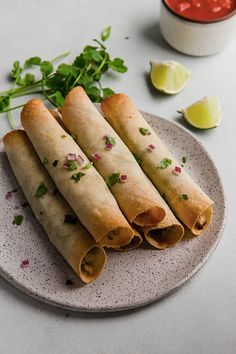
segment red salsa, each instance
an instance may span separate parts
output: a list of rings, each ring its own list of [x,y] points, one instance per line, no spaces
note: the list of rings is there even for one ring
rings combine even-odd
[[[207,21],[216,20],[224,17],[228,15],[233,12],[236,8],[236,0],[164,0],[167,6],[174,12],[188,19],[199,21]]]

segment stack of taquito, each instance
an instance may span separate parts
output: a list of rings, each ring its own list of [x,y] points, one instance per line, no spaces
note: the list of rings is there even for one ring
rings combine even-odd
[[[113,95],[102,102],[102,109],[105,119],[89,99],[82,87],[75,87],[67,96],[60,110],[61,116],[49,111],[40,100],[34,99],[28,102],[22,110],[21,121],[25,131],[20,130],[7,134],[3,140],[11,166],[37,218],[44,228],[49,239],[85,283],[95,279],[103,269],[106,258],[103,246],[120,250],[130,250],[140,245],[142,241],[141,233],[152,246],[161,249],[176,245],[184,236],[184,229],[176,216],[195,234],[200,234],[210,223],[213,203],[182,169],[180,174],[173,173],[173,167],[180,166],[141,115],[126,95]],[[47,193],[37,198],[36,191],[40,185],[46,186]],[[168,159],[170,166],[163,168],[158,167],[163,159]],[[77,222],[73,225],[65,222],[70,215]],[[142,162],[140,167],[137,161],[137,155]],[[165,194],[165,201],[160,194]],[[181,199],[181,194],[186,197]]]

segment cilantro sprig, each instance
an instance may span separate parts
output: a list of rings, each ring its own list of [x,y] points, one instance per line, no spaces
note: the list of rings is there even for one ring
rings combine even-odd
[[[57,108],[62,105],[66,96],[71,89],[77,86],[82,86],[90,98],[94,102],[99,102],[104,98],[114,93],[112,89],[108,87],[103,87],[101,83],[102,78],[107,71],[110,70],[120,73],[124,73],[128,70],[122,58],[111,58],[104,43],[110,36],[111,31],[111,27],[107,26],[101,33],[101,41],[94,39],[94,45],[86,45],[83,49],[74,59],[71,64],[66,63],[62,63],[57,66],[56,63],[69,55],[68,51],[51,60],[44,60],[38,56],[30,57],[22,64],[18,60],[14,61],[9,77],[13,84],[12,88],[6,91],[0,92],[0,113],[7,113],[11,127],[15,129],[15,123],[13,118],[12,111],[21,107],[24,105],[13,106],[12,101],[18,97],[35,94],[42,94],[43,99],[48,101]]]

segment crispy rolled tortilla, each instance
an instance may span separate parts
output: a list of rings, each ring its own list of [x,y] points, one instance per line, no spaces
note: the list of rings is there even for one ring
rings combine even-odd
[[[103,269],[106,259],[106,255],[103,249],[96,244],[93,238],[83,226],[77,221],[73,211],[55,188],[56,187],[51,178],[39,159],[31,143],[24,130],[17,130],[9,133],[3,139],[4,145],[13,171],[34,213],[36,218],[45,230],[51,243],[53,244],[83,282],[88,283],[97,278]],[[47,193],[39,197],[36,196],[37,187],[43,183],[47,189]],[[71,217],[76,224],[65,223],[66,215]]]
[[[182,240],[184,233],[184,228],[169,209],[164,220],[157,225],[152,227],[143,228],[144,237],[151,245],[158,249],[163,249],[174,246]]]
[[[115,249],[118,251],[122,251],[122,252],[126,251],[130,251],[137,248],[141,245],[143,240],[141,235],[140,234],[137,230],[133,228],[134,234],[134,235],[131,241],[126,245],[122,246],[118,248]]]
[[[121,175],[127,176],[127,182],[123,184],[119,178],[114,184],[109,186],[122,211],[130,223],[142,226],[155,225],[164,219],[165,213],[165,207],[162,199],[159,193],[145,175],[142,170],[138,165],[134,157],[120,138],[95,107],[85,92],[82,87],[76,87],[70,91],[66,98],[64,103],[60,110],[63,122],[69,131],[77,137],[78,143],[89,159],[92,159],[94,165],[106,182],[112,174],[116,173]],[[110,145],[108,150],[106,142],[108,136],[108,141],[112,141],[114,145]],[[94,158],[94,153],[99,155],[99,159]]]
[[[83,168],[90,162],[71,136],[52,118],[51,114],[40,100],[34,99],[25,104],[21,114],[21,121],[41,161],[48,160],[45,166],[50,174],[59,190],[74,211],[80,221],[92,235],[97,243],[109,247],[119,247],[130,242],[133,236],[132,229],[118,207],[117,203],[102,178],[92,165],[90,168]],[[79,161],[69,160],[72,156],[78,157],[84,161],[83,166]]]
[[[141,166],[153,183],[164,196],[171,209],[180,220],[196,235],[200,234],[203,230],[207,228],[211,221],[213,212],[212,208],[213,202],[201,189],[182,168],[180,173],[174,169],[176,166],[178,171],[180,166],[163,143],[133,104],[129,97],[123,94],[114,94],[103,101],[101,105],[101,109],[107,120],[112,126],[132,152],[138,156],[142,161]],[[150,147],[154,150],[150,152]]]

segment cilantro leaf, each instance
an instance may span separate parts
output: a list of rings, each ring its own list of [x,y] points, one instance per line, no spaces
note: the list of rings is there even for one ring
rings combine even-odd
[[[88,169],[92,167],[93,166],[93,162],[90,162],[84,166],[83,169]]]
[[[182,163],[186,163],[187,159],[187,157],[183,156],[182,159]]]
[[[17,84],[17,82],[20,78],[22,71],[22,67],[21,69],[20,63],[17,59],[16,61],[14,61],[12,69],[10,75],[11,80],[16,82]]]
[[[151,135],[151,133],[148,128],[145,128],[141,127],[140,126],[139,131],[142,135]]]
[[[45,77],[49,75],[53,72],[53,64],[49,61],[42,61],[40,64],[40,70],[43,76]]]
[[[10,99],[11,99],[9,95],[5,95],[7,96],[1,96],[0,99],[0,112],[4,112],[8,107],[10,103]]]
[[[102,41],[106,41],[109,37],[111,32],[111,26],[107,26],[106,29],[105,27],[101,34],[101,37]]]
[[[59,65],[57,69],[56,73],[61,75],[65,77],[66,77],[70,74],[75,74],[76,76],[77,72],[76,68],[72,65],[67,64],[63,63]]]
[[[106,145],[110,144],[114,146],[116,145],[116,141],[114,137],[110,136],[106,136],[106,137],[105,141]]]
[[[103,99],[114,94],[115,93],[112,89],[108,88],[104,88],[102,89],[103,95]]]
[[[61,107],[62,106],[64,102],[64,98],[61,93],[60,91],[56,91],[53,95],[49,96],[54,99],[53,100],[55,103],[57,107]]]
[[[81,172],[80,172],[73,174],[71,177],[71,179],[75,180],[77,183],[81,178],[81,176],[82,178],[85,174]]]
[[[68,170],[71,171],[76,170],[77,169],[77,165],[75,161],[72,160],[67,162],[68,164]]]
[[[88,95],[93,102],[100,102],[102,99],[101,94],[101,90],[98,88],[94,86],[90,87],[86,87],[85,90]]]
[[[18,78],[17,84],[21,86],[25,86],[30,85],[35,82],[35,77],[34,75],[30,73],[26,73],[24,77],[19,79]]]
[[[107,187],[111,187],[113,186],[117,183],[119,182],[120,174],[121,173],[112,173],[112,175],[110,175],[110,176],[106,178],[106,184],[109,186]]]
[[[40,183],[36,190],[35,195],[35,197],[39,198],[40,197],[41,197],[47,193],[48,191],[48,189],[43,182],[41,183]]]
[[[32,57],[26,60],[24,64],[24,69],[27,68],[29,68],[33,66],[39,66],[41,63],[41,58],[36,56],[37,57]]]
[[[15,215],[13,220],[12,223],[14,225],[21,225],[23,221],[23,216],[21,215]]]
[[[124,65],[124,60],[120,58],[116,58],[111,61],[109,61],[109,66],[112,70],[120,73],[124,73],[128,70],[127,66]]]
[[[188,200],[188,195],[187,194],[183,194],[180,196],[180,200]]]
[[[172,164],[172,160],[168,158],[163,158],[160,162],[158,166],[159,168],[164,169],[165,169]]]

